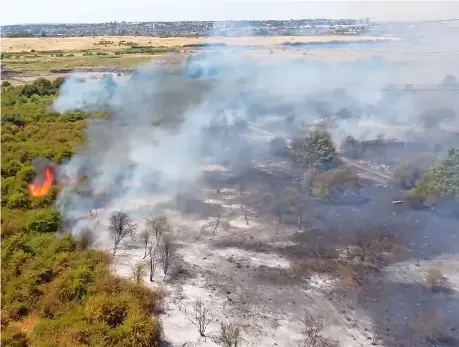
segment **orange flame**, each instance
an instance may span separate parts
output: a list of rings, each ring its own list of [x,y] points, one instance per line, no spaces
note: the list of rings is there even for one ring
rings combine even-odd
[[[44,180],[40,179],[41,178],[37,176],[32,184],[29,185],[29,190],[32,196],[37,197],[42,197],[46,196],[49,192],[53,184],[54,178],[54,169],[52,168],[46,168],[44,173],[45,175]]]

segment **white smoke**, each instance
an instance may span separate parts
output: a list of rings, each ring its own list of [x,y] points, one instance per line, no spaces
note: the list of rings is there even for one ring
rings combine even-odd
[[[248,124],[276,135],[294,133],[304,123],[309,124],[320,117],[333,116],[336,124],[331,130],[337,143],[348,133],[359,138],[374,137],[382,133],[388,137],[405,135],[402,127],[394,128],[393,124],[413,126],[420,123],[419,101],[423,96],[397,91],[388,92],[383,89],[402,75],[413,76],[415,71],[421,72],[422,66],[375,58],[359,59],[353,62],[337,62],[327,63],[306,59],[294,62],[282,60],[263,62],[244,59],[239,53],[208,54],[184,69],[173,71],[151,66],[140,68],[126,81],[119,81],[109,76],[101,80],[90,80],[75,76],[67,77],[54,104],[55,111],[62,113],[74,110],[107,112],[109,116],[105,119],[94,121],[88,126],[86,147],[65,166],[66,174],[73,177],[83,174],[89,177],[88,191],[103,191],[106,206],[121,206],[130,199],[157,192],[172,194],[197,183],[201,174],[200,165],[209,160],[246,163],[250,155],[267,152],[267,143],[250,136],[245,125],[229,136],[219,130],[209,131],[212,126],[224,124]],[[76,194],[68,188],[63,190],[58,203],[66,220],[75,225],[76,218],[97,207],[100,201],[89,194]],[[444,78],[444,72],[439,70],[437,82]],[[459,108],[457,102],[449,106],[456,112]],[[77,233],[81,226],[77,223],[73,230]],[[203,78],[193,79],[197,72]],[[457,117],[449,121],[457,125]]]

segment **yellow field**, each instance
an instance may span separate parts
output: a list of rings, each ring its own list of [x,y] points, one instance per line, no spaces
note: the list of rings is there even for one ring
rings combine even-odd
[[[124,50],[127,46],[119,45],[120,41],[132,42],[142,46],[167,47],[168,48],[177,47],[181,47],[187,44],[210,43],[224,43],[228,45],[239,45],[270,46],[280,44],[284,42],[324,42],[335,41],[376,40],[381,40],[381,37],[340,36],[294,36],[258,37],[223,37],[201,38],[172,37],[168,38],[137,36],[104,36],[100,37],[81,37],[75,38],[71,37],[63,38],[2,38],[1,43],[1,53],[18,52],[24,51],[29,52],[32,50],[41,51],[61,50],[68,52],[94,49],[108,51]],[[103,45],[99,45],[100,41],[110,41],[114,44]]]

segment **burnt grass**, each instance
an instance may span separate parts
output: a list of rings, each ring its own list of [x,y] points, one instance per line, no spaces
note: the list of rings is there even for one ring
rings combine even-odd
[[[403,204],[393,204],[392,200],[399,200],[404,191],[394,186],[382,186],[367,182],[354,203],[337,201],[333,203],[302,195],[301,200],[305,208],[302,218],[302,230],[283,236],[273,236],[273,242],[262,241],[253,231],[250,236],[227,239],[215,239],[211,244],[217,248],[235,247],[245,250],[278,255],[295,264],[310,260],[318,259],[333,265],[325,266],[324,272],[339,277],[339,269],[348,268],[354,273],[357,287],[350,290],[338,290],[332,294],[340,300],[347,299],[365,309],[374,320],[380,335],[380,340],[387,346],[457,346],[459,341],[457,313],[459,309],[459,300],[456,291],[435,292],[423,284],[388,282],[384,275],[383,268],[404,260],[428,260],[437,256],[454,255],[459,248],[459,227],[456,219],[439,216],[428,210],[414,210]],[[271,221],[274,227],[296,230],[296,217],[287,209],[280,225],[273,214],[270,202],[274,202],[286,186],[292,186],[292,175],[284,174],[279,175],[257,172],[253,168],[243,173],[243,177],[229,177],[225,174],[219,179],[213,178],[210,185],[219,188],[228,187],[238,190],[242,182],[245,192],[240,195],[240,201],[249,201],[257,217]],[[396,256],[369,257],[361,262],[354,256],[352,261],[343,260],[337,252],[354,243],[356,235],[374,232],[381,229],[399,249]],[[284,295],[283,305],[292,305],[293,298],[289,299],[288,287],[304,284],[308,276],[307,267],[300,276],[293,270],[270,268],[261,266],[250,272],[251,279],[265,286],[268,295]],[[421,316],[434,311],[435,322],[420,324]],[[235,271],[247,272],[241,265],[234,264]],[[276,243],[277,239],[287,241],[281,247]]]

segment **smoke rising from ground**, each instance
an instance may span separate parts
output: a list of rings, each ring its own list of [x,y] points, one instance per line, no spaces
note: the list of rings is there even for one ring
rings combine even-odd
[[[422,64],[390,61],[375,57],[349,62],[292,61],[286,60],[263,62],[246,59],[236,53],[212,53],[190,61],[186,68],[170,71],[161,67],[147,66],[140,68],[126,80],[105,77],[101,80],[84,79],[76,75],[68,78],[62,87],[53,108],[60,113],[76,110],[87,111],[106,111],[109,115],[108,119],[93,121],[88,127],[88,140],[83,150],[72,158],[64,168],[66,175],[74,178],[81,174],[88,177],[88,191],[104,192],[106,206],[121,206],[130,199],[158,192],[174,194],[196,184],[201,174],[200,165],[210,162],[218,162],[233,165],[249,165],[252,158],[268,153],[269,135],[261,136],[261,129],[278,136],[293,137],[303,125],[310,125],[319,118],[329,118],[329,130],[338,144],[347,134],[360,139],[370,139],[382,134],[387,138],[410,139],[430,139],[446,146],[458,139],[451,131],[459,131],[459,103],[457,97],[459,85],[453,80],[444,85],[431,86],[432,91],[425,90],[413,91],[411,87],[399,84],[403,77],[422,73]],[[67,221],[71,222],[99,204],[101,200],[89,194],[74,194],[71,187],[63,190],[58,203]],[[438,70],[437,83],[445,78],[445,71]],[[77,224],[73,230],[77,233],[82,226]]]

